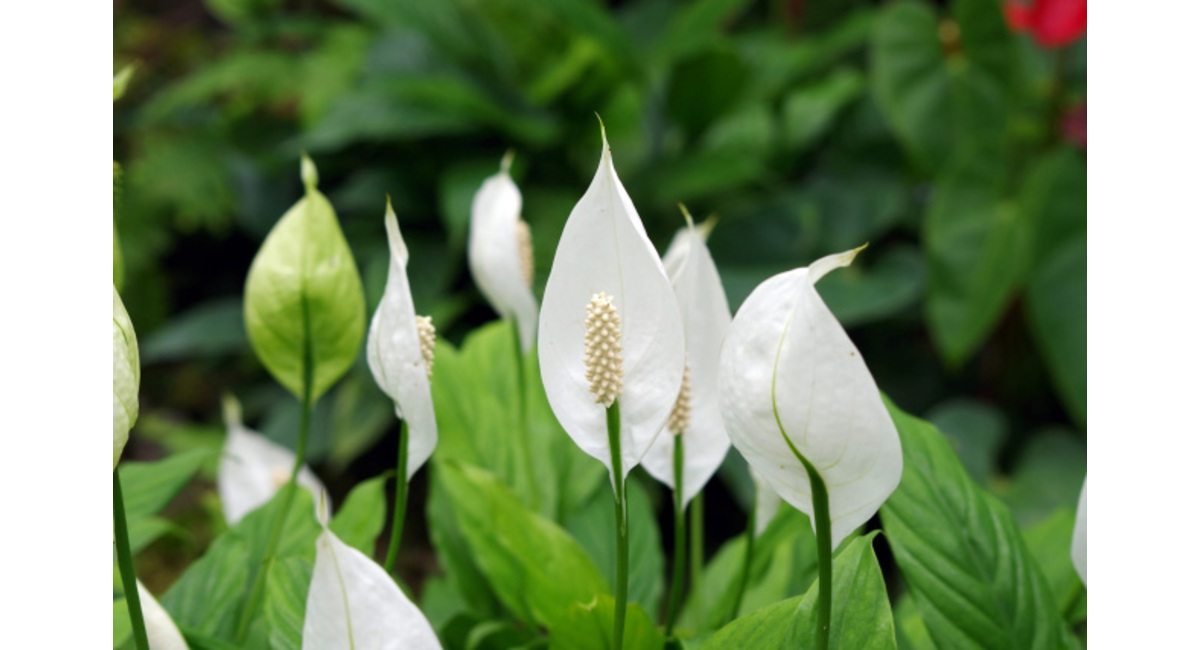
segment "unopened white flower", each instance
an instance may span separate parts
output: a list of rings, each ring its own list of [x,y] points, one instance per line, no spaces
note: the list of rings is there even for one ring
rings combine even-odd
[[[233,397],[227,396],[223,405],[227,434],[218,468],[217,487],[226,521],[232,527],[250,512],[270,501],[282,486],[289,481],[295,458],[294,452],[272,441],[261,434],[246,427],[242,422],[240,406]],[[324,486],[307,465],[303,465],[297,476],[297,483],[311,492],[315,500],[324,490]]]
[[[666,273],[623,186],[617,176],[606,139],[598,169],[588,190],[573,209],[564,228],[546,286],[539,327],[538,349],[542,379],[551,406],[559,422],[580,448],[623,477],[637,465],[664,426],[679,394],[684,366],[683,334],[678,305]],[[589,319],[599,298],[606,306],[602,308],[620,332],[605,334],[620,346],[615,355],[596,357],[588,364]],[[621,467],[613,468],[607,433],[606,402],[610,396],[619,403]],[[597,371],[611,383],[597,386],[602,394],[592,392]],[[592,338],[600,335],[601,321],[594,320]],[[620,386],[609,389],[618,377]]]
[[[140,581],[136,581],[148,642],[151,650],[188,650],[188,646],[178,628],[167,612]]]
[[[410,478],[430,457],[437,443],[437,428],[429,381],[433,366],[434,327],[428,317],[416,317],[406,270],[409,254],[400,232],[397,219],[389,200],[386,208],[385,223],[390,252],[390,266],[384,294],[371,322],[367,344],[368,363],[377,384],[394,401],[397,417],[407,421],[409,442],[406,478]]]
[[[871,375],[855,346],[815,290],[814,283],[831,270],[851,264],[857,250],[821,258],[811,265],[774,276],[757,287],[736,314],[723,347],[720,372],[721,412],[731,441],[748,462],[783,499],[812,517],[813,505],[808,473],[796,453],[814,467],[828,489],[833,547],[872,516],[898,485],[903,468],[899,437]]]
[[[1085,587],[1087,583],[1087,482],[1085,478],[1078,505],[1076,521],[1073,533],[1072,546],[1072,557],[1073,563]]]
[[[532,290],[533,268],[532,241],[528,224],[521,219],[522,196],[508,173],[508,157],[506,156],[500,172],[486,179],[473,198],[468,246],[468,262],[473,279],[493,308],[503,318],[515,320],[520,335],[522,350],[527,351],[532,348],[537,326],[538,306]]]
[[[302,650],[440,650],[441,646],[427,618],[396,584],[384,569],[363,553],[344,543],[326,527],[316,540],[316,558],[306,602],[302,638]]]
[[[663,259],[682,316],[687,363],[684,382],[667,425],[667,432],[683,436],[683,481],[682,502],[685,506],[703,488],[723,461],[730,445],[721,417],[718,390],[718,375],[721,347],[731,321],[728,302],[715,265],[705,243],[705,230],[693,226],[689,218],[688,225],[675,236]],[[643,460],[643,466],[657,480],[674,489],[674,436],[663,434],[656,439]]]
[[[138,394],[140,379],[140,367],[138,347],[135,332],[129,316],[114,285],[113,292],[113,468],[115,468],[128,439],[129,433],[138,416]]]

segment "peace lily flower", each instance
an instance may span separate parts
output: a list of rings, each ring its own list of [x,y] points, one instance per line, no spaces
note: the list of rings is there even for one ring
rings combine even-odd
[[[607,465],[615,484],[639,463],[664,426],[679,396],[684,370],[684,345],[681,317],[671,284],[635,209],[616,173],[602,126],[603,152],[593,182],[567,219],[548,279],[540,317],[538,347],[542,378],[552,410],[563,427],[582,450]],[[619,400],[619,460],[615,468],[607,432],[606,411]]]
[[[147,636],[151,650],[188,650],[188,646],[175,623],[167,612],[139,580],[137,588],[144,617]]]
[[[755,527],[753,533],[756,537],[762,534],[772,521],[778,512],[782,502],[780,497],[759,475],[754,469],[750,467],[750,472],[756,491],[756,496],[754,508]]]
[[[302,650],[351,650],[355,648],[378,650],[440,650],[441,646],[428,620],[396,584],[386,571],[363,553],[345,544],[327,526],[327,519],[321,518],[323,530],[316,540],[316,559],[307,597],[302,636]]]
[[[527,352],[532,348],[537,326],[538,306],[532,290],[533,270],[532,240],[529,225],[521,219],[522,197],[508,172],[511,159],[510,153],[503,159],[500,172],[486,179],[475,195],[472,203],[468,253],[469,266],[473,279],[495,311],[504,318],[514,320],[519,333],[522,351]]]
[[[251,511],[270,501],[277,491],[288,482],[295,459],[295,453],[247,427],[242,423],[240,406],[232,396],[226,396],[223,404],[227,435],[218,468],[217,487],[227,523],[232,527]],[[324,490],[324,485],[305,464],[297,474],[297,483],[311,492],[315,500]]]
[[[114,470],[128,438],[129,433],[138,416],[138,392],[140,380],[140,368],[138,347],[133,324],[114,285],[113,292],[113,466]]]
[[[1085,478],[1077,510],[1077,517],[1072,540],[1072,557],[1073,563],[1085,587],[1087,582],[1087,483]]]

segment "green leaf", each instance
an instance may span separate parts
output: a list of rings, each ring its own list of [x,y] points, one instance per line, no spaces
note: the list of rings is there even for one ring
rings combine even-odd
[[[1028,289],[1028,317],[1035,341],[1050,370],[1055,387],[1072,417],[1081,427],[1085,427],[1087,420],[1087,240],[1084,234],[1062,243],[1035,273]]]
[[[1047,579],[1054,594],[1059,613],[1070,623],[1077,624],[1086,620],[1086,590],[1072,561],[1071,546],[1076,520],[1075,512],[1061,508],[1035,526],[1022,530],[1025,541]]]
[[[136,64],[128,64],[121,69],[113,78],[113,101],[115,102],[123,96],[126,90],[136,68]]]
[[[268,637],[271,650],[298,650],[302,647],[303,627],[308,591],[312,576],[313,560],[292,556],[273,562],[269,568],[262,611],[270,631]]]
[[[805,151],[828,131],[834,120],[841,112],[862,94],[865,84],[861,74],[852,68],[841,68],[813,83],[797,89],[788,94],[783,103],[783,134],[792,155]]]
[[[1000,450],[1008,435],[1008,427],[1003,412],[995,406],[979,401],[963,398],[953,398],[937,405],[926,414],[926,419],[945,434],[971,477],[982,486],[992,479]]]
[[[871,545],[874,534],[853,539],[834,560],[833,581],[833,606],[829,635],[829,647],[833,649],[895,649],[896,645],[892,614],[883,577]],[[815,581],[806,594],[777,603],[740,618],[719,630],[702,645],[701,649],[750,648],[761,650],[813,647],[817,623],[817,600],[820,586]]]
[[[212,359],[218,357],[240,353],[247,348],[242,302],[236,298],[224,298],[203,303],[194,307],[174,318],[149,336],[141,348],[143,363],[148,364],[186,360],[192,358]]]
[[[387,514],[387,501],[385,489],[387,479],[395,474],[389,472],[360,483],[353,488],[330,523],[330,528],[344,543],[361,551],[370,558],[374,556],[376,539],[383,530]]]
[[[1054,596],[1022,539],[1015,520],[1001,502],[983,490],[971,480],[944,436],[928,423],[908,415],[887,402],[900,434],[904,453],[904,473],[899,487],[881,509],[884,531],[932,639],[940,647],[967,648],[1060,648],[1067,643],[1068,633],[1054,606]]]
[[[609,650],[613,645],[615,603],[612,597],[606,594],[601,594],[589,603],[575,603],[569,609],[564,619],[550,629],[549,650]],[[663,648],[664,638],[646,612],[636,603],[629,603],[627,607],[622,647],[631,650],[659,650]]]
[[[205,462],[214,459],[214,454],[208,450],[199,449],[173,455],[163,460],[152,462],[126,462],[119,465],[122,487],[125,498],[126,516],[131,523],[155,515],[173,499],[187,484]]]
[[[1010,508],[1019,524],[1025,526],[1041,521],[1058,509],[1075,509],[1087,469],[1087,451],[1085,443],[1076,432],[1056,428],[1034,432],[1017,460],[1015,471],[1008,480],[996,481],[993,490]]]
[[[119,290],[123,287],[124,279],[124,264],[117,227],[117,217],[119,213],[122,174],[120,164],[114,161],[113,166],[113,284]]]
[[[245,313],[247,334],[260,360],[278,381],[301,400],[308,398],[314,402],[348,370],[360,352],[364,334],[365,312],[361,281],[352,255],[340,228],[332,206],[316,188],[316,171],[306,157],[306,195],[285,214],[268,235],[251,265],[245,289]]]
[[[437,553],[439,563],[454,592],[462,602],[462,609],[485,616],[500,615],[500,604],[486,577],[482,571],[455,513],[443,481],[431,480],[426,508],[426,515],[429,525],[431,541]],[[439,624],[436,629],[441,630],[443,626]]]
[[[446,488],[460,527],[481,570],[500,599],[515,617],[528,624],[538,624],[553,628],[568,612],[573,603],[590,603],[598,594],[607,593],[608,589],[604,579],[578,543],[557,525],[525,508],[509,488],[483,470],[459,463],[437,463],[435,479]]]
[[[828,275],[817,287],[818,292],[842,325],[848,327],[878,321],[918,302],[926,283],[926,272],[924,260],[914,246],[896,245],[886,249],[868,266],[851,266],[840,273]]]

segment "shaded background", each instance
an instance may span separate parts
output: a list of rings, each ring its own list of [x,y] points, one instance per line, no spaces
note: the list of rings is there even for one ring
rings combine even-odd
[[[117,217],[125,299],[143,351],[142,411],[125,458],[146,459],[189,448],[221,446],[220,394],[232,391],[243,401],[248,423],[287,446],[294,442],[299,406],[257,363],[244,332],[240,299],[252,255],[275,222],[300,195],[299,152],[310,152],[357,260],[372,314],[387,275],[383,196],[390,193],[412,254],[409,272],[418,313],[431,314],[442,336],[453,342],[494,316],[471,281],[464,258],[470,199],[509,148],[533,233],[539,296],[563,223],[593,175],[600,149],[595,112],[605,121],[618,171],[660,251],[683,221],[675,204],[683,201],[697,217],[720,216],[709,242],[734,310],[759,281],[824,255],[871,242],[854,266],[830,275],[817,287],[861,350],[880,387],[904,409],[932,420],[952,437],[969,471],[1010,505],[1023,525],[1074,506],[1086,467],[1086,42],[1078,35],[1005,20],[999,2],[681,1],[360,0],[155,2],[115,2],[115,64],[138,64],[128,92],[114,107],[114,157],[122,167]],[[395,459],[394,416],[362,360],[317,406],[308,458],[338,498],[353,484],[386,470]],[[139,571],[153,589],[167,586],[223,526],[212,485],[199,482],[171,507],[180,527],[139,556]],[[709,547],[741,531],[750,490],[742,461],[732,453],[709,500]],[[406,537],[406,561],[418,575],[437,569],[423,539],[418,480]]]

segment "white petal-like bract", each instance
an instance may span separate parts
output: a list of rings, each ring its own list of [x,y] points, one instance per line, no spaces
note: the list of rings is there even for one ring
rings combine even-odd
[[[857,250],[816,260],[811,266],[779,274],[760,284],[738,310],[723,346],[720,375],[721,409],[726,429],[734,446],[782,498],[812,518],[813,508],[808,473],[791,446],[815,468],[828,489],[833,546],[872,516],[898,485],[903,469],[899,435],[883,403],[877,387],[858,350],[815,290],[814,283],[830,270],[850,264]]]
[[[1077,510],[1076,523],[1073,533],[1072,546],[1072,557],[1073,563],[1085,587],[1087,583],[1087,483],[1086,476],[1081,493]]]
[[[113,468],[115,469],[128,438],[129,432],[138,417],[138,394],[140,379],[140,368],[139,355],[135,332],[129,316],[114,285],[113,292]]]
[[[678,396],[684,369],[684,343],[679,308],[667,276],[630,199],[615,172],[609,148],[605,140],[598,169],[589,188],[570,213],[558,245],[546,287],[539,325],[538,348],[542,379],[550,405],[562,426],[582,450],[624,476],[638,464],[662,429]],[[590,390],[585,363],[585,321],[592,298],[603,294],[611,295],[620,323],[622,389],[618,397],[621,428],[621,468],[612,467],[606,422],[606,410]]]
[[[407,274],[408,251],[400,232],[397,219],[389,200],[386,211],[385,224],[390,252],[390,266],[384,294],[371,322],[367,344],[367,357],[369,366],[378,385],[394,401],[397,417],[407,421],[409,443],[406,478],[411,478],[432,454],[437,442],[437,428],[426,362],[423,356],[421,340]]]
[[[721,417],[718,390],[718,375],[721,347],[732,318],[718,272],[700,231],[689,223],[674,239],[663,259],[666,270],[674,288],[683,323],[687,364],[690,381],[690,412],[683,435],[683,481],[682,502],[685,506],[708,482],[723,460],[730,445]],[[654,442],[641,463],[654,478],[674,489],[674,432],[664,431]]]
[[[762,479],[754,469],[750,468],[752,479],[755,486],[755,536],[762,534],[774,519],[782,503],[780,496],[768,485]]]
[[[502,318],[515,320],[519,333],[523,350],[527,352],[532,348],[537,326],[538,306],[526,273],[532,269],[532,254],[528,238],[528,226],[520,220],[522,196],[505,168],[500,172],[486,179],[473,198],[468,246],[469,267],[474,281],[493,308]]]
[[[295,458],[295,453],[247,427],[241,421],[240,408],[232,397],[227,397],[225,405],[227,435],[218,467],[217,487],[226,521],[232,527],[248,513],[270,501],[279,489],[289,481]],[[298,472],[297,483],[311,492],[315,501],[325,487],[306,464]]]
[[[302,650],[434,650],[442,647],[428,620],[400,589],[384,569],[361,552],[345,544],[326,528],[317,538],[317,554],[307,598],[302,640]]]
[[[137,588],[150,650],[188,650],[188,646],[178,628],[167,612],[139,580]]]

